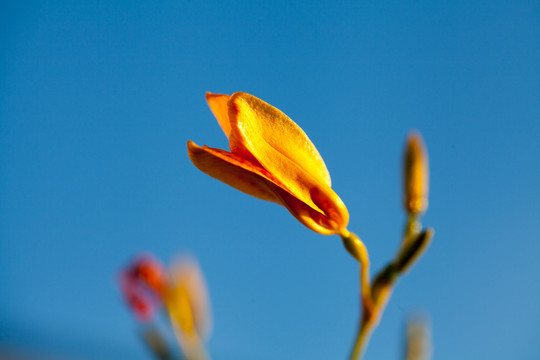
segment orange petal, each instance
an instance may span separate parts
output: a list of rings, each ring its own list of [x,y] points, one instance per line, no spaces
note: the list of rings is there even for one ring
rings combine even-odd
[[[230,133],[231,129],[228,114],[228,108],[227,103],[230,97],[229,95],[215,94],[207,92],[206,97],[207,102],[211,110],[218,121],[222,129],[228,138]]]
[[[200,147],[189,140],[188,145],[188,152],[191,159],[197,168],[209,175],[243,192],[261,199],[274,202],[283,206],[304,225],[312,230],[325,235],[334,234],[340,231],[348,221],[348,214],[342,202],[340,207],[339,216],[335,215],[336,211],[323,202],[326,200],[320,198],[316,190],[313,197],[326,212],[330,217],[299,200],[293,195],[266,170],[259,165],[246,159],[220,149],[211,148],[206,146]],[[346,217],[341,214],[344,210]]]
[[[190,159],[197,168],[210,176],[219,180],[245,193],[261,199],[282,204],[280,200],[268,186],[268,182],[261,176],[256,173],[266,172],[265,170],[245,160],[225,151],[218,149],[213,149],[206,146],[200,147],[191,141],[188,141],[187,146]]]
[[[243,93],[234,93],[229,100],[229,117],[231,125],[231,129],[229,145],[233,153],[243,157],[250,153],[282,186],[280,186],[302,202],[316,210],[319,210],[335,222],[340,229],[345,228],[348,223],[348,213],[343,203],[330,187],[330,177],[323,161],[318,152],[305,133],[295,123],[279,110],[251,95]]]
[[[329,235],[341,232],[341,230],[338,224],[327,217],[318,211],[313,209],[313,208],[302,202],[286,191],[272,184],[273,185],[273,189],[281,199],[282,203],[295,218],[308,228],[323,235]]]

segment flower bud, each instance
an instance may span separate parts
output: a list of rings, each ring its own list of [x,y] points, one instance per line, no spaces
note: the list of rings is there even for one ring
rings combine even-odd
[[[427,209],[428,203],[429,174],[428,165],[428,158],[424,143],[420,134],[416,132],[409,134],[406,146],[404,164],[404,205],[407,212],[412,215],[422,214]]]
[[[206,338],[209,334],[211,326],[211,319],[209,299],[205,281],[201,271],[196,261],[188,258],[182,258],[171,269],[169,275],[169,289],[165,296],[165,304],[170,314],[173,325],[185,344],[195,339]]]
[[[403,273],[407,272],[410,267],[415,261],[421,257],[429,245],[434,234],[434,230],[430,228],[423,231],[415,238],[399,253],[395,262],[395,266],[398,273]]]
[[[166,276],[162,264],[149,255],[141,255],[131,264],[120,272],[120,286],[127,303],[138,319],[143,322],[149,322],[153,318],[155,311],[161,306],[161,295],[166,284]]]

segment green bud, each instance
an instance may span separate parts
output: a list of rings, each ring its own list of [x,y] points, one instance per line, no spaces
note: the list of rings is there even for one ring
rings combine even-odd
[[[423,231],[414,238],[408,245],[404,247],[398,255],[394,264],[397,272],[399,273],[403,273],[407,272],[410,267],[425,251],[429,245],[432,238],[434,234],[434,230],[430,228]]]

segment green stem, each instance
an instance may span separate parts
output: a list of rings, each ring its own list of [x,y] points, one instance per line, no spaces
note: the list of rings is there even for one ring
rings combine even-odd
[[[349,359],[352,360],[362,359],[366,349],[370,338],[374,328],[374,326],[370,326],[368,321],[363,320],[359,326],[358,331],[352,352]]]
[[[379,323],[387,303],[392,293],[394,283],[397,278],[392,276],[389,283],[386,284],[374,294],[375,296],[374,302],[370,311],[365,311],[368,310],[364,307],[362,318],[354,345],[353,350],[349,359],[352,360],[358,360],[362,359],[370,339],[372,333]]]

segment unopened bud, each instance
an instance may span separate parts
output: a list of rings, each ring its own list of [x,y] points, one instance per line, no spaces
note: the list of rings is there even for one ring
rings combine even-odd
[[[422,255],[429,245],[430,241],[434,234],[434,230],[430,228],[422,232],[407,245],[399,254],[395,262],[395,266],[398,273],[402,273],[406,272],[415,261]]]
[[[406,336],[405,360],[427,360],[431,359],[432,353],[432,346],[430,325],[427,318],[415,316],[417,317],[411,318],[407,321]]]
[[[404,164],[404,205],[407,212],[414,215],[423,213],[427,209],[428,203],[429,178],[428,159],[426,149],[420,133],[414,132],[409,135],[406,146]]]
[[[126,268],[120,272],[120,287],[129,306],[139,320],[145,322],[152,320],[155,312],[161,305],[161,298],[162,292],[167,280],[163,269],[160,263],[152,257],[148,255],[141,255]]]

